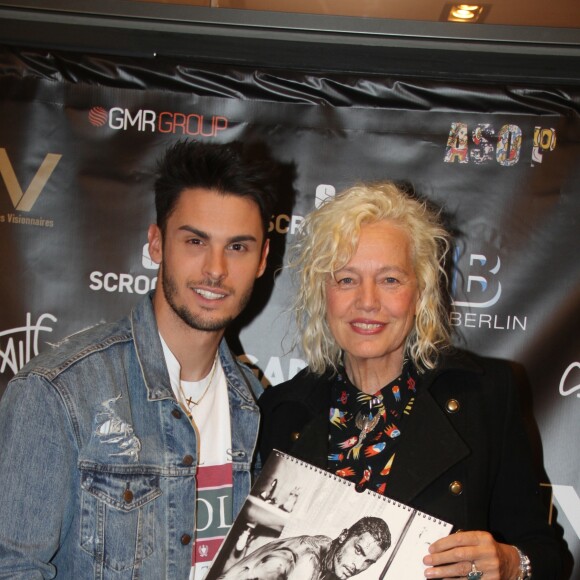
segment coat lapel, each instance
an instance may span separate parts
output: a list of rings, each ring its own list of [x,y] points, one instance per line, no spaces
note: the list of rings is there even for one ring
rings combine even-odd
[[[469,455],[470,449],[456,432],[445,414],[428,389],[430,385],[424,384],[414,404],[396,453],[391,475],[387,487],[387,495],[407,504],[451,467]]]

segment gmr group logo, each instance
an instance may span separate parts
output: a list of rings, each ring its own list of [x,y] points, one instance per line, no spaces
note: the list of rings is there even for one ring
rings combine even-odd
[[[215,137],[222,131],[228,128],[228,119],[222,116],[202,114],[164,111],[160,112],[148,109],[140,109],[136,111],[120,107],[114,107],[108,110],[98,106],[89,110],[88,119],[91,124],[96,127],[108,126],[110,129],[124,131],[132,129],[142,132],[157,132],[192,136]]]
[[[494,162],[506,167],[515,165],[519,162],[522,150],[523,134],[519,126],[511,124],[504,124],[498,131],[490,124],[486,123],[478,124],[470,131],[467,123],[453,122],[449,132],[444,160],[447,163],[456,163],[465,164],[470,161],[478,165]],[[556,146],[556,129],[536,126],[534,130],[533,141],[530,156],[530,166],[543,163],[544,154],[554,150]]]

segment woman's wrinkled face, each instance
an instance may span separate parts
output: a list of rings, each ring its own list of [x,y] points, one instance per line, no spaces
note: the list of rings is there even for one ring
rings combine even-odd
[[[351,360],[362,360],[390,358],[402,364],[406,339],[412,330],[419,298],[418,282],[415,274],[410,237],[404,229],[389,221],[362,225],[357,250],[347,265],[327,277],[326,291],[327,322],[336,341],[340,347]]]

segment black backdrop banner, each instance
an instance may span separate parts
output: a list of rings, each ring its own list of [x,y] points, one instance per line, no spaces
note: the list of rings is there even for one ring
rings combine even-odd
[[[580,420],[580,88],[458,84],[367,76],[328,75],[210,66],[193,66],[189,63],[5,50],[0,53],[0,243],[3,250],[0,266],[0,391],[28,360],[75,331],[125,315],[140,296],[156,286],[156,270],[148,255],[146,232],[154,217],[152,174],[156,159],[171,142],[186,137],[218,142],[240,139],[266,149],[285,166],[279,184],[283,199],[270,224],[274,254],[266,276],[260,280],[249,309],[228,334],[237,355],[254,364],[264,383],[275,385],[292,376],[306,364],[292,344],[293,325],[287,311],[293,288],[287,272],[276,273],[304,216],[328,196],[357,182],[390,179],[407,182],[452,214],[458,237],[454,260],[452,320],[458,346],[512,361],[522,376],[524,401],[552,516],[567,545],[567,578],[580,576],[580,536]]]

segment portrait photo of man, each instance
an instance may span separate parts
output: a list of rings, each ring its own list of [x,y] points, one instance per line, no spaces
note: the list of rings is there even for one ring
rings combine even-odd
[[[270,542],[257,549],[231,567],[220,576],[218,580],[341,580],[353,577],[366,570],[380,559],[391,545],[391,534],[386,522],[379,518],[368,516],[359,519],[348,528],[343,529],[335,540],[323,535],[291,537]]]

